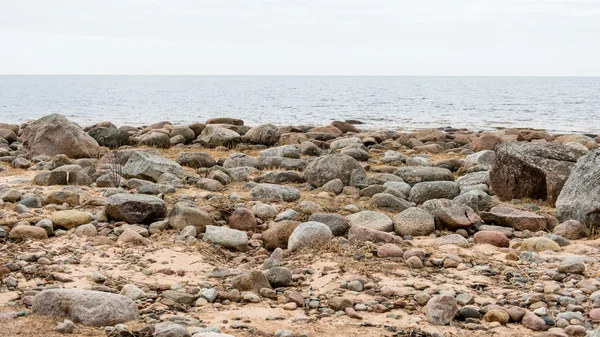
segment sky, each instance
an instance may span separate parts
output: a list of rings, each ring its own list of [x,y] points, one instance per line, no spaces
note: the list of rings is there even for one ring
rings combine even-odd
[[[275,0],[0,0],[0,74],[148,74],[181,75],[395,75],[418,76],[600,76],[600,0]]]

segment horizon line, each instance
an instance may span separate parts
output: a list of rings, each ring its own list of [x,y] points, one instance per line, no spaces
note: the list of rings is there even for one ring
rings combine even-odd
[[[600,75],[395,75],[367,74],[96,74],[92,73],[88,74],[72,74],[66,73],[38,74],[32,73],[20,74],[0,73],[0,76],[174,76],[187,77],[198,76],[227,77],[460,77],[483,78],[489,77],[498,78],[600,78]]]

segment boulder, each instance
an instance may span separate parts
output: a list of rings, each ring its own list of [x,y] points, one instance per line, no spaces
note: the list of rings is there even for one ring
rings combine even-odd
[[[580,222],[576,220],[568,220],[562,223],[561,223],[554,228],[553,231],[554,234],[559,235],[570,240],[578,240],[586,237],[589,235],[588,230],[585,225]]]
[[[532,237],[534,238],[529,238],[523,241],[521,245],[521,250],[527,251],[540,252],[549,250],[554,251],[561,251],[559,244],[548,238],[544,237]]]
[[[212,157],[210,154],[201,152],[183,152],[178,155],[176,161],[178,164],[183,166],[195,168],[208,168],[212,167],[216,165],[216,161]]]
[[[130,194],[118,193],[107,198],[105,212],[109,219],[120,221],[125,221],[129,223],[136,223],[149,222],[166,217],[167,209],[166,204],[163,200],[153,196],[138,194]]]
[[[272,250],[277,248],[286,249],[288,244],[289,238],[292,233],[295,229],[300,223],[295,221],[289,220],[284,220],[277,222],[270,222],[267,230],[262,233],[262,238],[265,248],[269,250]]]
[[[234,211],[229,217],[228,224],[230,228],[242,231],[256,231],[257,222],[253,212],[249,209],[242,207],[237,207]]]
[[[215,125],[206,125],[205,129],[203,130],[198,139],[202,145],[208,147],[212,147],[223,146],[232,147],[241,141],[241,136],[237,132]]]
[[[579,156],[566,146],[554,143],[530,143],[512,142],[500,144],[496,149],[496,157],[490,173],[491,186],[495,194],[502,200],[508,200],[524,198],[541,199],[547,200],[553,207],[559,194]]]
[[[385,214],[380,212],[372,211],[362,211],[347,216],[346,219],[350,227],[355,226],[355,225],[386,232],[391,232],[393,229],[393,223],[391,219]]]
[[[513,208],[503,205],[498,205],[485,212],[481,212],[480,217],[487,223],[493,223],[500,226],[512,227],[514,230],[521,231],[528,230],[534,232],[546,229],[546,218],[535,213]]]
[[[473,209],[476,213],[480,213],[484,209],[488,208],[492,201],[491,197],[483,191],[479,190],[470,190],[454,198],[453,201],[457,203],[465,205]]]
[[[233,229],[222,227],[213,226],[209,225],[210,226],[206,226],[205,232],[203,237],[203,241],[210,243],[218,244],[225,247],[240,251],[245,251],[248,247],[248,238],[245,232]]]
[[[423,203],[428,200],[435,199],[452,199],[458,196],[460,192],[459,186],[456,182],[450,181],[429,181],[415,184],[410,191],[409,200],[418,205]]]
[[[307,248],[318,248],[328,243],[333,237],[331,230],[327,225],[317,222],[305,222],[296,227],[290,236],[288,242],[288,248],[290,251],[294,251]]]
[[[349,156],[342,154],[333,154],[329,155],[323,156],[311,161],[304,170],[304,179],[314,187],[321,187],[326,183],[334,179],[339,179],[343,182],[345,186],[361,184],[366,180],[366,172],[359,162]]]
[[[371,197],[370,201],[371,205],[375,206],[381,209],[390,211],[395,212],[401,212],[408,208],[416,206],[415,204],[389,193],[377,193]]]
[[[255,182],[262,183],[278,184],[289,183],[303,183],[304,179],[300,173],[293,171],[270,171],[262,174],[254,179]]]
[[[135,302],[131,299],[125,296],[105,292],[75,289],[48,289],[37,294],[33,299],[32,311],[37,314],[65,318],[80,323],[87,326],[110,326],[138,319],[138,314]]]
[[[251,194],[253,198],[268,200],[280,200],[290,202],[300,199],[300,191],[296,188],[289,186],[285,186],[273,184],[262,183],[257,185],[251,190]]]
[[[454,176],[452,172],[446,168],[417,166],[405,166],[397,169],[394,174],[400,177],[407,183],[411,185],[415,185],[417,183],[429,181],[455,181]]]
[[[449,295],[436,295],[431,298],[427,303],[424,309],[426,316],[428,322],[435,325],[445,325],[449,324],[458,312],[458,305],[455,298]]]
[[[308,221],[320,222],[326,225],[331,229],[333,236],[341,236],[346,234],[350,226],[347,220],[342,216],[338,214],[332,213],[312,213],[308,219]]]
[[[135,151],[129,158],[122,170],[123,175],[127,178],[135,178],[153,181],[153,182],[157,182],[161,175],[167,172],[181,178],[185,177],[186,173],[184,169],[177,163],[163,157],[146,152],[139,151]]]
[[[435,217],[436,228],[446,228],[452,230],[469,228],[482,219],[470,208],[466,205],[460,204],[448,199],[433,199],[426,202],[421,206]]]
[[[239,126],[244,126],[244,121],[240,119],[233,118],[227,117],[215,117],[217,118],[212,118],[208,119],[205,123],[206,125],[215,124],[225,124]]]
[[[503,232],[495,231],[480,231],[474,234],[474,244],[490,244],[497,247],[509,247],[510,243],[509,239],[506,236]]]
[[[498,136],[491,134],[487,133],[483,133],[483,134],[473,140],[470,145],[470,150],[477,152],[485,150],[494,150],[498,144],[502,143],[502,138]]]
[[[203,233],[208,225],[214,225],[214,220],[208,213],[203,210],[185,202],[178,202],[169,213],[168,218],[168,222],[171,227],[177,230],[181,230],[188,226],[192,226],[196,228],[197,233]]]
[[[191,335],[183,325],[169,322],[162,322],[154,325],[154,332],[151,337],[191,337]]]
[[[223,167],[227,168],[244,167],[250,167],[259,168],[259,161],[255,158],[251,156],[247,155],[243,153],[232,153],[227,157],[223,163]]]
[[[83,129],[72,123],[66,118],[59,114],[51,114],[28,124],[22,129],[21,136],[25,149],[29,152],[31,156],[42,155],[54,156],[58,154],[63,154],[70,158],[97,158],[100,152],[100,148],[96,140],[83,131]]]
[[[435,239],[434,244],[435,246],[454,245],[465,248],[469,246],[469,242],[462,235],[458,234],[448,234],[450,235],[445,235],[437,238]]]
[[[411,207],[396,215],[392,218],[394,226],[394,230],[398,235],[403,236],[407,235],[414,236],[426,236],[432,233],[435,229],[435,218],[428,211],[415,207]]]
[[[232,284],[234,288],[240,291],[250,291],[259,294],[261,289],[266,288],[271,289],[270,283],[264,273],[257,270],[255,270],[248,273],[237,276],[232,280]]]
[[[57,211],[52,214],[51,220],[55,228],[56,227],[63,228],[68,230],[77,227],[81,225],[90,223],[93,219],[91,213],[75,210],[65,210],[61,211]]]
[[[591,151],[580,159],[575,166],[558,197],[556,205],[559,221],[576,220],[586,225],[589,225],[600,228],[600,149]]]
[[[17,225],[11,229],[9,233],[9,238],[14,239],[27,239],[40,240],[47,239],[48,235],[45,229],[40,227],[28,225]]]
[[[276,144],[279,140],[281,135],[280,131],[278,127],[272,124],[263,124],[251,128],[243,137],[243,140],[249,143],[259,144],[269,146]]]
[[[96,140],[99,145],[113,149],[115,149],[121,146],[128,145],[130,144],[129,133],[126,131],[112,127],[95,127],[88,131],[89,135]]]
[[[402,241],[401,238],[385,232],[357,225],[351,226],[348,232],[348,241],[352,243],[353,242],[362,242],[385,243],[394,243]]]

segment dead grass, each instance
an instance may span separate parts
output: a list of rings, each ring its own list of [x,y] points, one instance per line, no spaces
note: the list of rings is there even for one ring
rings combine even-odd
[[[180,153],[185,152],[201,152],[210,154],[213,158],[217,159],[222,157],[226,157],[232,153],[238,152],[247,154],[253,156],[258,156],[260,150],[250,150],[240,149],[234,148],[226,151],[218,150],[214,148],[184,147],[172,147],[167,149],[147,147],[148,146],[140,146],[135,149],[155,149],[159,151],[163,157],[174,160],[178,157]]]
[[[502,202],[502,204],[508,204],[516,208],[528,211],[533,211],[525,205],[527,204],[534,205],[541,209],[538,211],[534,211],[536,213],[544,213],[554,215],[556,215],[556,209],[550,205],[547,201],[542,201],[534,199],[528,198],[521,199]]]
[[[21,175],[28,173],[29,171],[25,169],[10,167],[12,166],[6,166],[7,170],[5,171],[0,172],[0,177],[18,176]]]

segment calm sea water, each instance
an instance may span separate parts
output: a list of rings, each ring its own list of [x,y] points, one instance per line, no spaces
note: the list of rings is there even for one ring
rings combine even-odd
[[[600,78],[510,78],[462,77],[338,77],[316,76],[0,76],[0,122],[18,123],[52,113],[60,113],[83,125],[109,120],[118,125],[145,125],[164,120],[177,124],[202,122],[211,117],[222,116],[241,118],[249,125],[271,122],[279,125],[326,124],[333,120],[357,119],[365,122],[367,128],[411,129],[447,126],[476,129],[491,129],[499,127],[534,127],[559,132],[577,132],[600,133]]]

